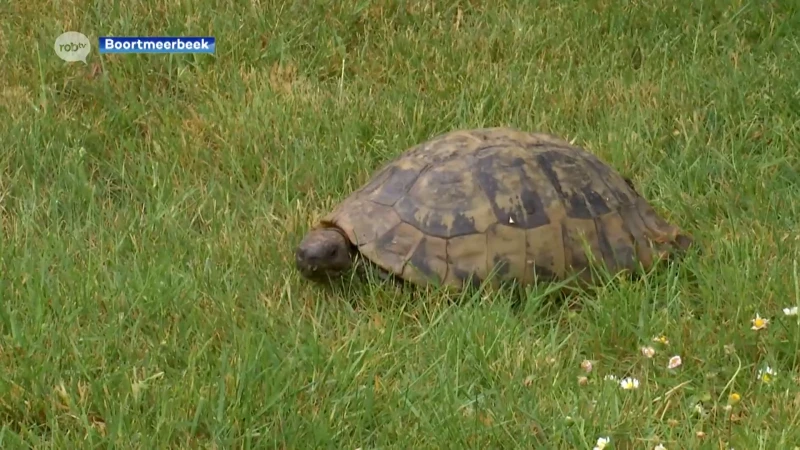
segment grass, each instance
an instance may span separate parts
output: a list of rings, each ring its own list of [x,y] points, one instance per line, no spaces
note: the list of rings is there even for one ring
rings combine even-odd
[[[800,31],[800,7],[781,1],[567,2],[507,0],[493,2],[389,0],[358,2],[199,1],[63,2],[40,0],[2,4],[0,109],[0,445],[4,448],[592,448],[599,436],[611,437],[611,448],[792,448],[800,444],[800,323],[781,309],[800,302],[800,145]],[[705,252],[634,283],[617,282],[581,296],[582,311],[550,306],[534,293],[519,313],[503,295],[489,294],[454,305],[437,293],[410,293],[356,279],[330,291],[302,281],[292,267],[292,249],[316,220],[401,150],[450,129],[503,125],[555,133],[586,147],[632,178],[661,214],[697,237]],[[102,35],[214,35],[216,55],[99,55],[96,38]],[[65,30],[83,31],[94,44],[87,64],[61,62],[52,50],[55,38]],[[627,392],[605,375],[636,377],[640,388]],[[750,329],[756,313],[771,320],[766,330]],[[778,372],[770,384],[759,380],[758,372],[768,366]],[[681,355],[683,364],[672,371],[665,366],[670,356]],[[651,360],[639,351],[649,344],[657,351]],[[591,374],[580,369],[582,360],[594,361]],[[655,335],[666,335],[669,344],[652,343]],[[734,392],[742,401],[728,405]]]

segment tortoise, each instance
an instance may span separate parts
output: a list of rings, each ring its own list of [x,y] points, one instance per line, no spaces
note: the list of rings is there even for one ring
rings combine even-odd
[[[486,282],[493,285],[510,281],[526,285],[542,281],[558,281],[573,277],[586,284],[593,284],[590,265],[600,261],[613,274],[651,268],[655,262],[683,254],[694,242],[693,238],[662,218],[637,191],[631,181],[589,152],[551,134],[526,132],[510,127],[453,130],[414,146],[376,172],[368,182],[346,198],[309,231],[295,250],[295,266],[305,278],[317,281],[331,280],[351,268],[358,255],[383,276],[420,285],[436,284],[460,289]]]

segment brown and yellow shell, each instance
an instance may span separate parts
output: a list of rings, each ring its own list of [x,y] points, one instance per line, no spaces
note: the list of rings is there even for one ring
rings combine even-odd
[[[492,284],[512,279],[527,285],[537,280],[559,280],[578,272],[584,281],[592,280],[588,268],[591,260],[603,262],[609,271],[634,270],[639,263],[647,270],[656,259],[668,257],[673,248],[689,246],[691,239],[659,216],[622,176],[591,153],[551,135],[525,132],[507,127],[453,131],[412,147],[377,172],[367,184],[355,191],[322,220],[320,226],[335,226],[343,230],[364,257],[390,273],[417,284],[438,283],[456,287],[491,280]]]

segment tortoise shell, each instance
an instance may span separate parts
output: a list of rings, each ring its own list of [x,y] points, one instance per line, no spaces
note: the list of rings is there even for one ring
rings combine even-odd
[[[364,257],[388,273],[417,284],[433,283],[461,287],[466,283],[497,282],[512,279],[527,285],[538,280],[560,280],[578,272],[581,280],[591,282],[590,260],[599,261],[612,273],[643,267],[648,270],[657,259],[666,259],[677,249],[685,250],[693,240],[658,215],[647,201],[638,194],[629,181],[594,155],[555,136],[506,128],[486,128],[449,132],[412,147],[377,172],[367,184],[354,192],[321,220],[320,227],[337,227]]]

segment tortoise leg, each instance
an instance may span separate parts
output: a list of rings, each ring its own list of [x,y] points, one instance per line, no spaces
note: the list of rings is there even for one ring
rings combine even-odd
[[[390,282],[398,286],[403,286],[404,284],[400,278],[363,257],[360,257],[357,265],[359,275],[367,279],[373,277],[385,282]]]
[[[397,283],[402,284],[395,275],[380,267],[374,264],[370,264],[370,269],[374,275],[383,281],[389,281]]]

